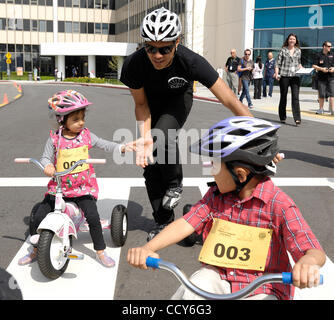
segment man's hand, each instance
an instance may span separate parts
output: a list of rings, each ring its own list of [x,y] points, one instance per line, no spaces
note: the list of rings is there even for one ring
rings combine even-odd
[[[153,140],[151,137],[147,138],[142,137],[134,141],[133,140],[133,145],[136,151],[136,165],[141,167],[144,168],[149,165],[148,164],[148,160],[152,163],[154,162],[153,155]]]

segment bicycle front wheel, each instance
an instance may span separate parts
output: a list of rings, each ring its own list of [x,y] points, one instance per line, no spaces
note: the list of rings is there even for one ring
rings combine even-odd
[[[57,236],[53,231],[47,230],[43,230],[40,235],[37,251],[37,258],[39,267],[43,275],[47,278],[53,280],[59,278],[65,271],[68,265],[69,260],[64,254],[62,248],[63,246],[62,239]],[[72,238],[70,235],[70,245],[72,248]]]

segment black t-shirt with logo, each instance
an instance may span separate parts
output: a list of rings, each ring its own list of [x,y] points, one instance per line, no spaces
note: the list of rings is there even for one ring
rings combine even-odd
[[[324,54],[323,51],[317,53],[314,59],[314,63],[313,64],[318,66],[322,68],[329,68],[334,67],[334,54],[331,52],[327,53],[329,54]],[[329,79],[330,80],[334,79],[334,73],[325,73],[321,71],[318,71],[318,79],[321,80],[325,80]]]
[[[122,70],[120,80],[127,86],[132,89],[137,89],[144,88],[148,101],[152,117],[152,124],[161,115],[165,113],[172,113],[176,118],[182,127],[191,109],[193,97],[193,81],[198,81],[209,88],[218,80],[218,74],[210,64],[201,56],[181,45],[179,45],[175,54],[172,64],[168,67],[161,70],[156,70],[150,61],[144,48],[138,50],[125,59]]]

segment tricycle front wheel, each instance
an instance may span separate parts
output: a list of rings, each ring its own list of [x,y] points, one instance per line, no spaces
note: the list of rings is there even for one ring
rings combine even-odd
[[[57,236],[53,231],[49,230],[42,230],[39,240],[37,250],[37,258],[39,267],[43,275],[47,278],[53,280],[59,278],[65,271],[68,265],[69,260],[64,254],[62,249],[63,243],[62,239]],[[72,248],[72,236],[70,236],[70,245]]]

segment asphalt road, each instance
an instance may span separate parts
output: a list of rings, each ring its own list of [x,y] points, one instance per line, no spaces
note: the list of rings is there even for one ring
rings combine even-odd
[[[13,159],[17,157],[40,157],[50,129],[54,128],[55,120],[49,118],[47,100],[54,92],[65,89],[64,85],[54,84],[32,84],[23,86],[23,96],[18,100],[0,109],[0,178],[11,177],[43,177],[37,168],[14,164]],[[119,299],[168,299],[175,291],[179,284],[168,272],[162,272],[137,270],[128,265],[125,260],[128,248],[145,244],[146,234],[153,225],[150,205],[144,187],[133,187],[128,200],[129,233],[126,245],[122,248],[114,298]],[[334,183],[334,150],[333,125],[305,120],[301,126],[283,125],[279,131],[280,139],[279,143],[281,151],[285,153],[286,159],[279,164],[278,178],[329,178],[330,183]],[[70,85],[65,88],[72,88],[81,92],[94,103],[87,115],[87,127],[98,136],[111,140],[121,140],[125,138],[113,135],[130,132],[135,139],[136,128],[132,98],[128,90]],[[0,187],[0,267],[7,268],[28,235],[28,223],[30,211],[34,204],[42,199],[45,189],[40,187],[26,188],[28,187]],[[334,217],[333,212],[334,204],[333,189],[328,186],[315,186],[311,183],[295,187],[292,179],[291,186],[280,187],[293,198],[318,238],[328,257],[333,261],[334,257],[334,248],[332,244],[332,236],[334,229]],[[195,101],[192,111],[183,129],[206,129],[219,120],[232,115],[228,110],[220,105],[201,101]],[[189,275],[199,267],[197,259],[201,246],[186,247],[182,243],[160,251],[161,257],[176,263]],[[108,162],[106,166],[96,166],[97,177],[142,178],[142,169],[130,164],[116,165],[111,156],[99,150],[93,150],[90,156],[98,158],[107,158]],[[201,198],[200,188],[189,186],[184,189],[182,202],[176,210],[177,216],[181,216],[183,204],[195,202]],[[197,164],[184,164],[184,177],[202,177],[202,168]],[[274,122],[278,120],[276,114],[262,113],[253,110],[254,115]]]

